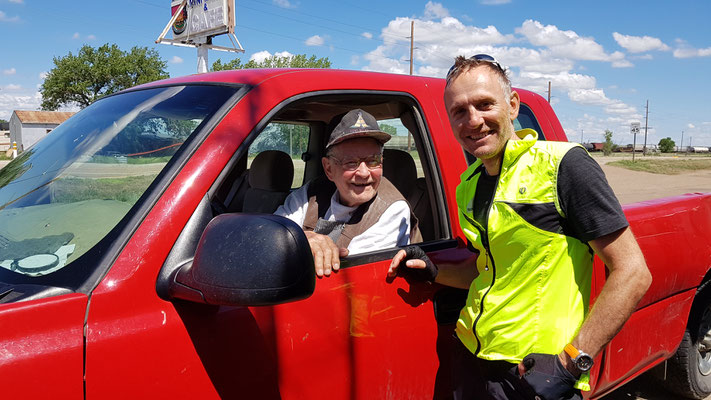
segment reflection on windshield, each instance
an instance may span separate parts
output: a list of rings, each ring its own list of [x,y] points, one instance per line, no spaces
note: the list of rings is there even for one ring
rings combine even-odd
[[[126,93],[100,100],[68,120],[0,171],[0,267],[31,276],[46,275],[67,265],[89,250],[124,218],[167,163],[205,119],[209,118],[235,92],[235,88],[215,86],[178,86],[152,89]]]

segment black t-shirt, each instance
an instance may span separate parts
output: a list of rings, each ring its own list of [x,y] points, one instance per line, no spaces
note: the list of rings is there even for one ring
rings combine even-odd
[[[566,217],[564,221],[564,233],[585,242],[598,238],[628,226],[627,220],[617,199],[608,183],[600,166],[583,148],[575,147],[566,153],[561,162],[559,169],[557,187],[560,205]],[[474,201],[474,219],[486,227],[487,213],[493,197],[498,176],[489,176],[484,169],[479,179]]]

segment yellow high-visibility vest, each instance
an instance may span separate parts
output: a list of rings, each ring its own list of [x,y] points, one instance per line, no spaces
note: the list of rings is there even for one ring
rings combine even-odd
[[[529,128],[516,132],[521,139],[506,142],[501,170],[488,215],[488,226],[482,226],[474,220],[473,204],[477,183],[484,169],[479,159],[462,174],[456,193],[460,224],[468,240],[479,253],[476,263],[478,275],[471,284],[465,307],[461,310],[455,331],[463,344],[478,357],[489,360],[503,360],[516,363],[530,353],[558,354],[576,335],[588,311],[591,287],[593,253],[587,244],[564,233],[565,216],[560,207],[557,190],[558,168],[564,155],[578,144],[537,141],[537,133]]]

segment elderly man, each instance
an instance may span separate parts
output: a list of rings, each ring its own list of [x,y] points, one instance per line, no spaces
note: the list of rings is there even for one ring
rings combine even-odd
[[[447,77],[444,100],[453,133],[462,148],[478,158],[462,175],[456,194],[459,211],[459,222],[470,244],[478,253],[476,264],[468,268],[437,267],[416,246],[398,253],[390,265],[389,276],[414,268],[440,283],[470,290],[456,326],[456,333],[463,345],[454,361],[454,397],[458,399],[581,399],[580,389],[585,390],[594,358],[622,327],[651,283],[651,275],[620,206],[597,163],[578,144],[537,141],[537,133],[530,129],[514,132],[513,122],[518,114],[520,98],[512,88],[505,71],[491,56],[478,55],[467,59],[458,56]],[[599,256],[609,270],[609,276],[593,307],[589,309],[593,252]]]
[[[382,176],[383,146],[390,138],[389,134],[381,131],[374,117],[363,110],[355,109],[345,114],[332,132],[326,146],[326,155],[321,159],[326,178],[316,179],[289,195],[282,206],[274,214],[285,216],[303,227],[312,250],[317,277],[328,276],[339,268],[339,258],[364,252],[406,245],[413,239],[420,240],[416,222],[406,201],[393,185]]]

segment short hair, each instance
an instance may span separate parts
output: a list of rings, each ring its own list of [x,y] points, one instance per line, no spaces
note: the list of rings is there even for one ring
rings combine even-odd
[[[467,58],[461,55],[460,55],[455,58],[454,63],[447,74],[446,81],[447,86],[461,74],[477,67],[484,66],[495,73],[503,91],[508,99],[511,95],[512,89],[510,80],[507,73],[507,69],[504,69],[498,62],[493,59],[479,58],[475,56]]]

